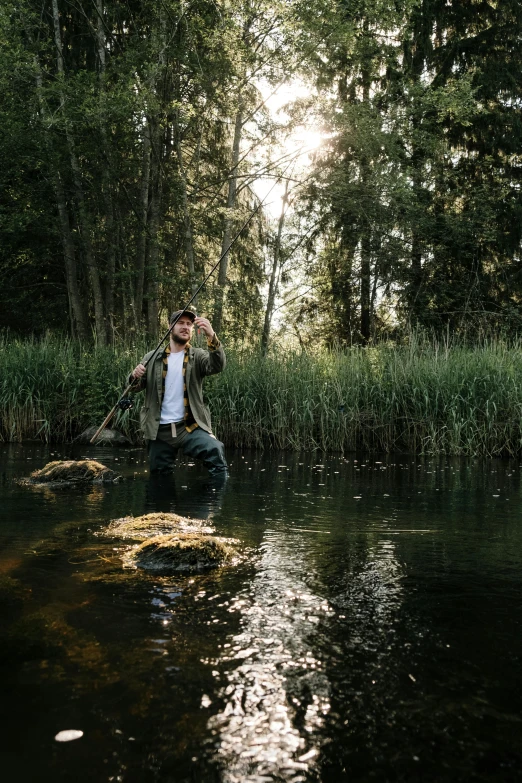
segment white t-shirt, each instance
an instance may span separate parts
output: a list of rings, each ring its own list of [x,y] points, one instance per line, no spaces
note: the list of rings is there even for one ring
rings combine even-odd
[[[183,363],[185,355],[184,351],[171,352],[168,357],[168,370],[165,379],[165,386],[164,395],[161,408],[160,424],[166,424],[183,420],[185,415],[184,396],[184,392]]]

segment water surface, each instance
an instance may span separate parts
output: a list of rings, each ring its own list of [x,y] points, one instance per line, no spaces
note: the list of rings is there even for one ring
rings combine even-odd
[[[2,679],[0,761],[5,779],[21,781],[127,781],[135,783],[302,781],[522,781],[522,608],[522,498],[519,461],[479,461],[398,456],[338,456],[229,452],[231,475],[226,487],[212,486],[200,466],[182,464],[173,479],[151,480],[143,450],[3,445],[0,451],[0,666]],[[112,518],[155,510],[208,519],[218,534],[239,538],[244,558],[238,565],[195,576],[154,576],[121,568],[122,543],[98,536]],[[19,487],[14,480],[51,460],[95,455],[127,478],[119,485],[78,490],[45,491]],[[58,744],[54,735],[69,728],[84,731],[80,740]]]

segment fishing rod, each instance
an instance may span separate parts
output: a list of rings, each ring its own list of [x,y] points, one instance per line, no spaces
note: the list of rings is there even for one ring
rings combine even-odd
[[[248,218],[233,238],[227,248],[221,255],[210,271],[184,307],[177,315],[170,325],[167,331],[160,340],[150,357],[144,364],[145,369],[155,357],[164,342],[169,336],[177,322],[187,310],[230,250],[241,234],[264,204],[275,184],[266,195],[264,200],[260,201]],[[108,414],[90,441],[93,445],[110,422],[118,410],[128,410],[133,407],[133,401],[127,396],[131,391],[134,385],[138,379],[134,378],[127,386],[124,390],[122,396]]]

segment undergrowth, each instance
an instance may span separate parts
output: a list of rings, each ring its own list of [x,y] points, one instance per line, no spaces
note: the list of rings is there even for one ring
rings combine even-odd
[[[302,354],[290,353],[262,357],[259,353],[229,352],[227,370],[205,382],[216,434],[229,445],[301,450],[347,451],[368,450],[385,452],[400,451],[462,455],[515,455],[522,450],[522,357],[519,346],[489,340],[476,347],[411,338],[407,346],[384,346]],[[90,425],[99,424],[121,395],[128,373],[145,352],[144,346],[109,348],[87,346],[50,336],[38,341],[19,340],[6,336],[0,339],[0,439],[4,441],[39,440],[69,441]],[[134,441],[138,439],[138,416],[142,395],[137,395],[134,409],[118,414],[115,426]]]

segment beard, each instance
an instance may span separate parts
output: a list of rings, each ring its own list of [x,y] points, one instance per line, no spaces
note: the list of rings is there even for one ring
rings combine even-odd
[[[185,337],[175,333],[170,333],[172,334],[172,338],[175,343],[179,345],[185,345],[189,342],[190,336]]]

